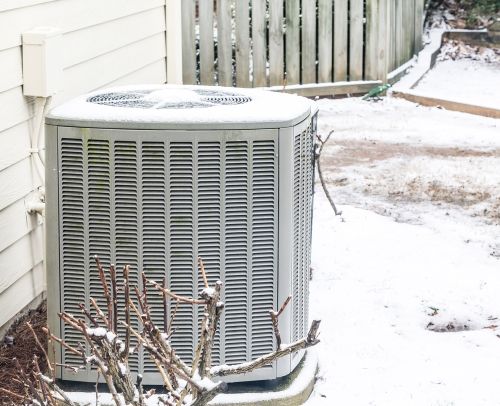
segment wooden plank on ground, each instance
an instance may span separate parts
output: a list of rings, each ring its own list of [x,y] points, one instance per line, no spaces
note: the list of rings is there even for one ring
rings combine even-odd
[[[236,84],[240,87],[250,87],[251,85],[249,72],[250,62],[250,40],[249,7],[249,0],[237,0],[235,7],[235,26],[236,30],[235,34],[236,48],[235,56],[236,60]]]
[[[266,63],[267,60],[266,55],[266,0],[252,0],[252,50],[253,72],[253,86],[258,87],[267,86]]]
[[[366,34],[365,57],[365,80],[373,80],[380,79],[377,77],[378,69],[377,65],[378,57],[377,59],[378,49],[378,6],[379,0],[366,0]]]
[[[182,0],[182,49],[183,83],[186,84],[196,84],[196,68],[195,33],[195,0]]]
[[[332,33],[333,28],[332,9],[332,0],[318,0],[318,82],[320,83],[332,81],[333,52]]]
[[[221,86],[232,86],[233,82],[232,65],[232,54],[231,33],[232,29],[231,0],[217,0],[217,30],[218,46],[217,55],[218,77],[218,84]]]
[[[286,0],[286,80],[288,84],[296,84],[300,83],[300,4],[300,0]]]
[[[283,0],[269,0],[269,76],[270,86],[284,84],[284,53],[283,18]]]
[[[353,80],[357,81],[362,79],[363,75],[363,37],[364,27],[363,18],[364,0],[350,0],[350,20],[349,31],[350,35],[349,42],[349,80]]]
[[[301,35],[302,47],[302,83],[316,83],[316,4],[316,0],[302,1],[302,31]]]
[[[498,109],[486,106],[475,105],[439,98],[431,97],[412,91],[395,91],[391,93],[395,97],[403,98],[409,101],[426,106],[435,107],[441,107],[448,110],[455,111],[477,115],[494,118],[500,118],[500,109]]]
[[[341,82],[319,83],[296,85],[290,85],[285,87],[279,86],[271,87],[265,89],[273,91],[280,91],[295,94],[306,97],[325,96],[346,95],[365,94],[374,87],[382,84],[382,81],[350,81],[348,82]]]
[[[334,76],[334,81],[344,81],[347,79],[348,69],[348,4],[346,0],[335,0],[334,5]]]
[[[213,8],[214,4],[213,0],[199,0],[199,28],[200,36],[199,43],[200,65],[199,67],[200,71],[200,83],[204,85],[214,85],[214,34],[214,10]]]

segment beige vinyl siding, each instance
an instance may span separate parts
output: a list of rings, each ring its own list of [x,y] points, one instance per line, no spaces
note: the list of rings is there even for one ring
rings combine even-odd
[[[0,4],[0,231],[0,321],[0,327],[45,290],[45,278],[43,272],[43,232],[39,217],[26,214],[26,203],[36,197],[36,190],[41,184],[30,157],[30,141],[32,133],[34,110],[34,98],[23,96],[21,33],[39,26],[52,26],[62,29],[62,58],[63,70],[61,91],[53,97],[51,106],[57,105],[79,94],[107,86],[136,83],[162,83],[166,82],[165,13],[165,0],[2,0]]]

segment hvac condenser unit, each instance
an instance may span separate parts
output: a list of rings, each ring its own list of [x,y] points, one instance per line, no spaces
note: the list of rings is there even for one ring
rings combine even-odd
[[[290,294],[294,299],[280,319],[283,342],[290,342],[306,335],[308,325],[308,285],[310,264],[313,169],[313,141],[316,125],[316,111],[312,102],[302,97],[264,91],[208,87],[143,86],[110,89],[83,96],[54,109],[46,120],[47,253],[49,320],[52,330],[74,346],[81,340],[75,331],[60,322],[56,312],[63,310],[80,315],[79,303],[89,303],[89,297],[102,297],[93,255],[99,255],[103,264],[130,265],[137,284],[139,271],[144,270],[150,278],[161,282],[165,275],[172,291],[186,296],[197,297],[202,285],[197,268],[197,256],[203,259],[210,279],[224,281],[223,294],[226,305],[217,338],[214,363],[233,364],[251,360],[273,350],[276,346],[268,310],[277,308]],[[190,361],[198,332],[199,309],[188,305],[179,307],[172,343],[180,357]],[[290,373],[303,356],[299,353],[246,375],[229,377],[228,381],[270,379]],[[140,352],[131,361],[131,367],[142,374],[146,384],[160,384],[161,380],[147,354]],[[89,367],[76,374],[64,369],[59,373],[62,380],[95,381],[97,372]],[[63,349],[56,355],[63,364],[81,364],[76,356]],[[154,315],[161,326],[163,318],[162,299],[158,296]]]

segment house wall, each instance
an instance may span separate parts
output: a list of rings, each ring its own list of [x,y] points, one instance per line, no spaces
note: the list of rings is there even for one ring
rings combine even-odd
[[[22,309],[45,291],[45,279],[43,263],[43,225],[40,217],[26,214],[26,202],[34,199],[41,182],[30,157],[30,148],[34,111],[34,98],[23,96],[21,33],[39,26],[50,26],[59,28],[63,31],[62,50],[63,75],[61,91],[52,98],[51,106],[57,105],[79,94],[112,85],[135,83],[162,83],[166,82],[165,0],[3,0],[0,4],[0,329]]]

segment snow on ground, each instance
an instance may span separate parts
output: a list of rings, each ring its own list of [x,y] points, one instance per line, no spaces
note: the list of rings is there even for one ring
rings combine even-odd
[[[465,241],[483,246],[491,255],[500,256],[500,131],[500,120],[420,106],[400,99],[387,98],[378,103],[368,102],[353,98],[338,100],[320,100],[319,132],[324,135],[331,129],[335,130],[331,140],[324,149],[322,160],[327,181],[331,184],[334,198],[341,204],[352,204],[391,216],[398,221],[421,224],[458,235]]]
[[[315,222],[313,242],[313,279],[311,283],[311,318],[321,318],[320,368],[318,382],[307,405],[488,405],[500,405],[497,391],[500,374],[500,309],[500,215],[500,121],[416,105],[402,100],[386,99],[378,103],[364,102],[358,99],[320,100],[320,133],[325,134],[332,128],[336,130],[324,153],[322,160],[331,193],[343,212],[342,217],[334,217],[319,186],[315,198]]]
[[[427,73],[417,85],[416,90],[421,94],[425,94],[432,97],[441,98],[466,103],[491,107],[500,109],[500,97],[498,93],[500,86],[500,48],[472,46],[460,41],[451,40],[444,43],[438,56],[436,65]]]
[[[500,61],[490,63],[471,59],[463,59],[455,61],[449,60],[439,61],[434,68],[427,73],[418,85],[415,90],[422,94],[428,94],[433,97],[442,98],[465,103],[481,105],[500,109],[500,97],[499,93],[500,85]]]

